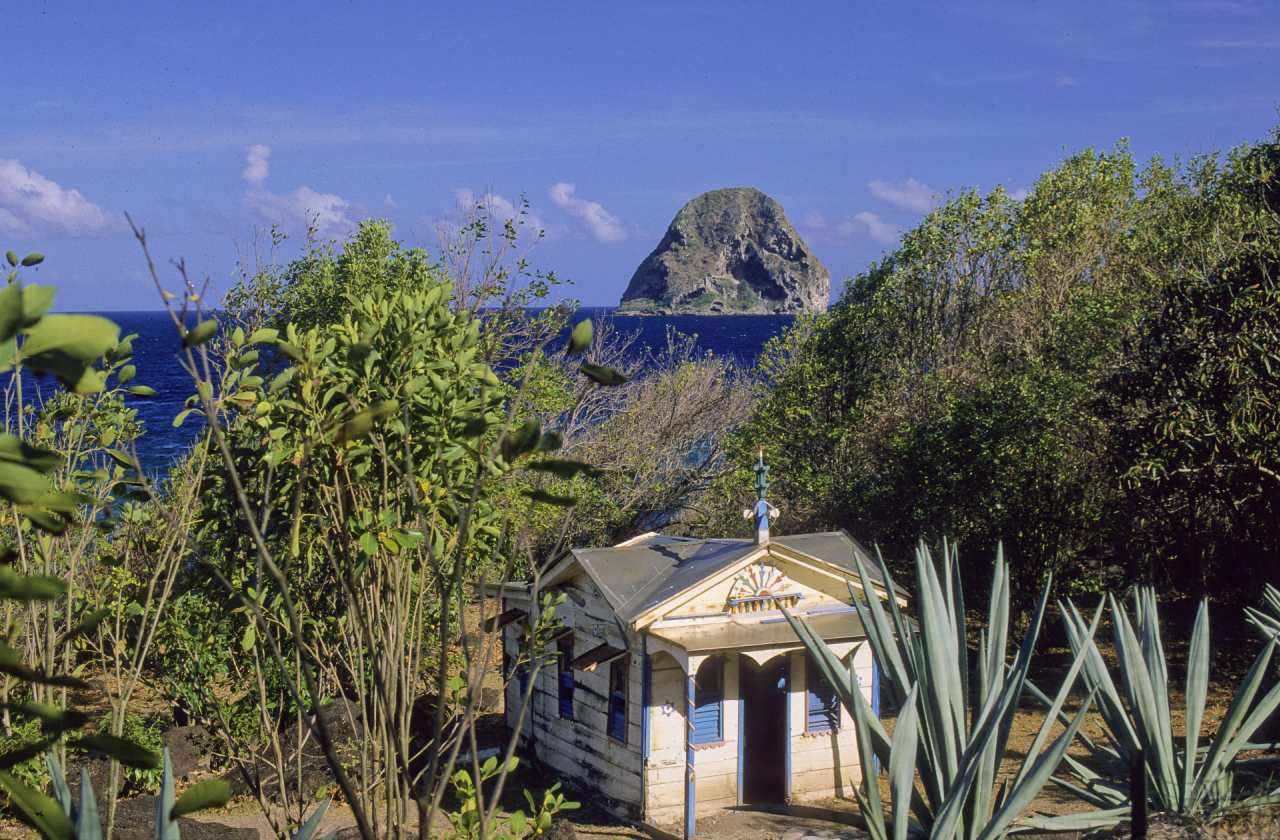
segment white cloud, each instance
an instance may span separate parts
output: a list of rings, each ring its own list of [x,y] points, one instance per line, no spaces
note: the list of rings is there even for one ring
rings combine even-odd
[[[269,165],[270,147],[262,144],[249,145],[246,151],[246,165],[242,173],[243,179],[252,187],[261,187],[269,173]]]
[[[616,243],[626,240],[628,233],[620,219],[605,208],[598,202],[586,200],[575,196],[576,187],[573,183],[559,182],[549,188],[548,193],[554,204],[582,220],[593,237],[599,241],[609,243]]]
[[[0,231],[21,236],[43,235],[92,236],[108,233],[121,227],[121,219],[88,200],[77,190],[64,187],[13,159],[0,159]]]
[[[304,185],[288,193],[275,193],[264,187],[269,171],[270,146],[255,144],[247,147],[245,167],[242,171],[242,177],[248,186],[244,198],[245,204],[267,222],[284,226],[313,226],[321,236],[344,232],[355,225],[348,213],[351,203],[337,194],[323,193]]]
[[[837,234],[846,239],[865,237],[881,244],[895,244],[901,235],[901,229],[897,226],[884,221],[878,214],[867,211],[856,213],[851,219],[841,221],[836,227]]]
[[[807,212],[801,221],[801,226],[807,228],[818,230],[825,228],[827,223],[825,216],[822,212],[814,210]]]
[[[897,209],[913,212],[924,213],[934,208],[938,201],[937,192],[925,184],[913,178],[908,178],[900,184],[878,179],[870,180],[867,185],[869,190],[874,197]]]

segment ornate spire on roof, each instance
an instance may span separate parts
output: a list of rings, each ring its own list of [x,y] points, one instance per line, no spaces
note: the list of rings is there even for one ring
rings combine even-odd
[[[755,530],[755,544],[764,545],[768,544],[770,537],[770,519],[778,516],[779,510],[768,502],[766,497],[769,486],[768,476],[769,468],[764,461],[762,448],[759,449],[759,461],[755,467],[755,484],[757,495],[757,501],[753,507],[743,512],[744,518],[754,520]]]

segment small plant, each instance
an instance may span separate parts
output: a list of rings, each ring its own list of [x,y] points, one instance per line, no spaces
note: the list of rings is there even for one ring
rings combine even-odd
[[[802,619],[782,611],[854,719],[861,766],[887,771],[892,801],[887,811],[881,800],[878,773],[866,773],[855,794],[872,840],[926,836],[933,840],[989,840],[1005,836],[1050,778],[1080,726],[1090,705],[1087,700],[1052,745],[1048,739],[1085,658],[1078,653],[1014,779],[996,782],[1021,697],[1028,686],[1027,676],[1050,588],[1046,584],[1012,665],[1006,664],[1006,647],[1010,637],[1010,576],[1001,550],[997,550],[986,627],[979,631],[976,663],[971,660],[957,546],[944,544],[941,570],[923,542],[916,550],[916,622],[909,620],[897,605],[893,579],[882,557],[877,559],[888,595],[889,614],[882,608],[866,566],[858,559],[861,593],[850,587],[851,598],[883,675],[882,692],[899,713],[891,740],[864,696],[851,666],[846,666]],[[976,684],[971,686],[971,663],[976,665]],[[1092,626],[1083,633],[1092,639]]]
[[[459,801],[457,810],[445,812],[455,833],[454,840],[470,840],[482,837],[492,840],[513,840],[544,836],[549,829],[555,816],[562,811],[578,809],[581,804],[566,799],[557,782],[544,792],[541,803],[537,803],[527,789],[522,791],[528,805],[528,812],[517,810],[502,818],[491,816],[482,834],[481,822],[484,809],[477,795],[477,787],[469,771],[460,770],[451,777],[451,784]],[[518,765],[518,758],[512,757],[502,766],[495,755],[479,766],[480,785],[500,775],[500,771],[513,772]]]
[[[1191,637],[1185,689],[1185,735],[1179,738],[1174,735],[1169,698],[1173,688],[1167,668],[1154,589],[1141,587],[1134,593],[1134,620],[1115,596],[1108,596],[1114,627],[1120,686],[1115,683],[1076,606],[1068,602],[1063,609],[1070,643],[1077,656],[1085,655],[1084,683],[1095,693],[1110,736],[1107,744],[1080,737],[1091,754],[1088,762],[1065,758],[1076,781],[1054,780],[1104,811],[1093,815],[1068,815],[1037,820],[1038,827],[1067,830],[1106,825],[1105,816],[1114,824],[1128,812],[1130,798],[1127,780],[1130,766],[1140,751],[1148,790],[1148,801],[1154,810],[1193,816],[1211,814],[1232,806],[1250,806],[1280,795],[1280,790],[1249,796],[1266,777],[1249,772],[1260,765],[1237,762],[1238,753],[1251,748],[1250,739],[1280,705],[1280,684],[1257,699],[1279,639],[1274,637],[1261,650],[1237,691],[1214,736],[1202,745],[1202,729],[1209,685],[1209,623],[1207,602],[1200,603]],[[1272,758],[1262,763],[1273,765],[1279,759]]]
[[[159,722],[139,714],[131,713],[124,717],[121,736],[135,744],[158,754],[164,747],[161,729]],[[123,766],[123,780],[127,792],[153,792],[160,786],[163,777],[162,769],[158,767],[147,768]],[[108,713],[99,720],[97,730],[98,734],[111,735],[111,717]]]

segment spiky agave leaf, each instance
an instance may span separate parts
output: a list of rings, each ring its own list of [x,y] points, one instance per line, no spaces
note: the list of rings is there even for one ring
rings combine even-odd
[[[877,779],[868,772],[857,794],[870,835],[875,838],[904,837],[908,829],[941,840],[1002,837],[1048,781],[1083,720],[1084,710],[1079,711],[1064,733],[1046,749],[1029,755],[1017,780],[995,789],[995,772],[1006,748],[1012,721],[1027,685],[1027,674],[1047,603],[1047,585],[1012,665],[1007,664],[1005,648],[1009,637],[1009,578],[1002,555],[997,554],[988,614],[991,626],[981,634],[977,657],[977,691],[968,678],[969,654],[957,553],[953,545],[944,546],[941,569],[923,544],[916,553],[915,623],[908,621],[896,604],[896,590],[884,559],[876,555],[889,596],[888,611],[881,604],[865,562],[856,558],[861,593],[850,586],[851,599],[882,673],[882,690],[901,710],[891,743],[850,673],[803,619],[783,610],[789,622],[854,719],[863,766],[869,768],[872,752],[889,774],[892,801],[886,810],[880,800]],[[1071,683],[1087,665],[1085,647],[1075,658],[1067,682]],[[1057,718],[1050,714],[1036,743],[1043,747]],[[1059,690],[1058,711],[1071,687]],[[907,823],[908,808],[916,823]],[[1090,640],[1097,623],[1086,631]]]
[[[1255,703],[1279,637],[1273,637],[1261,651],[1239,687],[1202,759],[1201,730],[1207,700],[1209,664],[1209,621],[1206,603],[1199,605],[1190,645],[1186,686],[1186,732],[1180,740],[1174,736],[1168,708],[1170,685],[1160,632],[1154,589],[1142,588],[1134,596],[1134,621],[1119,600],[1108,598],[1115,631],[1120,687],[1114,682],[1093,641],[1085,639],[1081,613],[1069,601],[1062,612],[1072,650],[1086,656],[1085,683],[1097,697],[1112,746],[1081,739],[1092,755],[1092,766],[1068,757],[1065,762],[1081,785],[1058,782],[1095,802],[1122,808],[1128,804],[1127,787],[1117,781],[1108,785],[1107,771],[1119,778],[1137,751],[1142,749],[1151,803],[1157,810],[1193,815],[1228,804],[1233,794],[1232,769],[1237,755],[1248,746],[1253,733],[1280,707],[1280,686],[1275,687]],[[1038,826],[1057,825],[1050,819],[1038,821]]]

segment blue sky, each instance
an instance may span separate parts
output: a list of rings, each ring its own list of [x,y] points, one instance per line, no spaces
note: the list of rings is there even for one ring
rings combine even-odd
[[[588,304],[611,305],[682,203],[707,188],[752,184],[775,196],[833,274],[833,289],[880,254],[944,192],[966,187],[1026,189],[1038,173],[1071,152],[1128,137],[1136,157],[1187,156],[1261,138],[1280,121],[1280,4],[1272,2],[748,3],[337,3],[130,3],[128,16],[106,4],[32,3],[6,11],[0,129],[0,248],[47,253],[38,279],[58,284],[64,309],[154,309],[158,303],[121,215],[126,210],[145,226],[159,258],[179,257],[225,290],[240,257],[252,257],[256,233],[277,222],[298,241],[306,213],[317,214],[327,235],[339,236],[361,217],[388,217],[404,241],[435,249],[441,223],[458,219],[459,205],[487,196],[498,213],[523,194],[547,235],[530,253],[533,263],[574,282],[569,294]]]

